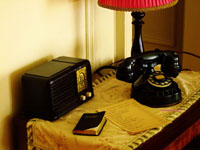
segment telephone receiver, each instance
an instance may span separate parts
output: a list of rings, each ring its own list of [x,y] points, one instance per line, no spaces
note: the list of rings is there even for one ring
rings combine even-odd
[[[154,107],[167,106],[180,102],[181,98],[181,91],[178,86],[173,80],[173,78],[177,77],[181,70],[181,66],[179,58],[177,53],[173,51],[165,50],[167,51],[161,51],[157,48],[156,50],[144,52],[144,53],[131,57],[126,58],[122,63],[118,65],[116,74],[116,78],[125,82],[132,83],[132,90],[131,97],[144,104],[150,106]],[[161,65],[160,70],[156,70],[154,66]]]

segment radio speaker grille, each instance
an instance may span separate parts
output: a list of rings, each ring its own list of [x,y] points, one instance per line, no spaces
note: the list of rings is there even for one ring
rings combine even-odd
[[[77,90],[77,85],[76,81],[74,77],[75,76],[74,73],[76,72],[69,72],[64,74],[59,77],[58,77],[50,82],[50,88],[52,103],[52,108],[55,114],[59,114],[62,112],[70,111],[66,109],[73,107],[72,106],[79,100],[73,98],[78,94],[76,88]],[[69,107],[70,106],[72,107]]]

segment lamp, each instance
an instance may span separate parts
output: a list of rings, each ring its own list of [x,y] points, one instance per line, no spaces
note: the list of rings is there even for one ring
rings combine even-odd
[[[135,34],[131,52],[131,56],[132,56],[143,53],[144,52],[144,48],[142,38],[141,31],[142,33],[142,24],[144,24],[144,21],[143,23],[142,19],[145,15],[146,10],[147,11],[151,11],[163,9],[171,7],[175,5],[178,1],[179,0],[98,0],[98,2],[99,6],[110,9],[114,10],[125,11],[131,11],[133,12],[131,14],[133,18],[135,18],[135,22],[134,20],[133,23],[135,26]]]
[[[132,11],[131,16],[136,19],[132,23],[135,27],[135,34],[131,52],[131,57],[126,58],[123,62],[118,65],[116,74],[116,78],[123,81],[127,82],[132,83],[131,97],[135,99],[139,102],[148,106],[155,107],[161,107],[173,105],[179,103],[182,99],[181,95],[181,91],[178,87],[177,83],[171,79],[178,75],[181,70],[181,67],[177,53],[170,51],[159,51],[159,50],[144,52],[142,37],[142,25],[145,23],[141,20],[145,16],[145,12],[148,11],[158,10],[168,8],[174,6],[179,0],[98,0],[99,5],[105,8],[122,11]],[[160,70],[155,70],[155,66],[160,64],[161,66]]]

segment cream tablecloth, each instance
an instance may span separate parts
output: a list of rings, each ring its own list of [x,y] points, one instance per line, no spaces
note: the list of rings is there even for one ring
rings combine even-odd
[[[127,132],[122,130],[113,124],[108,120],[103,130],[99,136],[87,136],[73,135],[72,131],[78,121],[83,113],[90,112],[96,112],[97,109],[117,103],[126,100],[130,98],[131,84],[120,81],[116,79],[114,73],[111,73],[106,76],[94,82],[94,90],[95,96],[89,101],[83,104],[72,111],[61,117],[57,120],[52,122],[39,119],[35,118],[30,120],[27,124],[28,146],[28,150],[95,150],[131,150],[137,148],[140,144],[144,142],[162,130],[164,126],[146,131],[133,135],[128,134]],[[182,96],[183,98],[182,102],[174,106],[168,107],[166,108],[174,110],[176,109],[184,111],[161,111],[162,108],[149,108],[149,110],[158,115],[168,120],[172,121],[178,117],[200,98],[200,72],[182,71],[179,75],[175,80],[178,84],[182,91]]]

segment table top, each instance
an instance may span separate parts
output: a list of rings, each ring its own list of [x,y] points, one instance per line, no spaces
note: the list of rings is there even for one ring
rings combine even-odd
[[[157,142],[159,141],[162,148],[167,145],[163,144],[160,138],[164,135],[170,135],[174,136],[173,133],[179,134],[188,127],[198,119],[194,117],[189,117],[193,114],[197,113],[200,103],[198,100],[200,97],[200,73],[191,71],[182,71],[179,75],[175,80],[178,84],[182,92],[182,99],[181,103],[173,106],[167,107],[167,109],[174,110],[183,110],[181,111],[161,111],[162,108],[149,108],[150,111],[172,122],[161,127],[156,128],[145,131],[137,134],[131,135],[121,129],[108,120],[103,130],[99,136],[87,136],[73,135],[72,131],[78,121],[83,113],[96,112],[97,109],[130,99],[131,84],[117,80],[114,72],[109,74],[94,82],[94,98],[71,111],[57,120],[52,122],[40,119],[34,118],[28,121],[27,125],[28,145],[28,149],[32,149],[37,148],[50,150],[54,149],[83,150],[123,150],[121,149],[131,150],[143,147],[147,149],[149,145],[152,145],[151,141]],[[184,124],[184,128],[180,128],[180,123]],[[163,142],[168,143],[164,139]],[[174,140],[172,138],[168,140]]]

